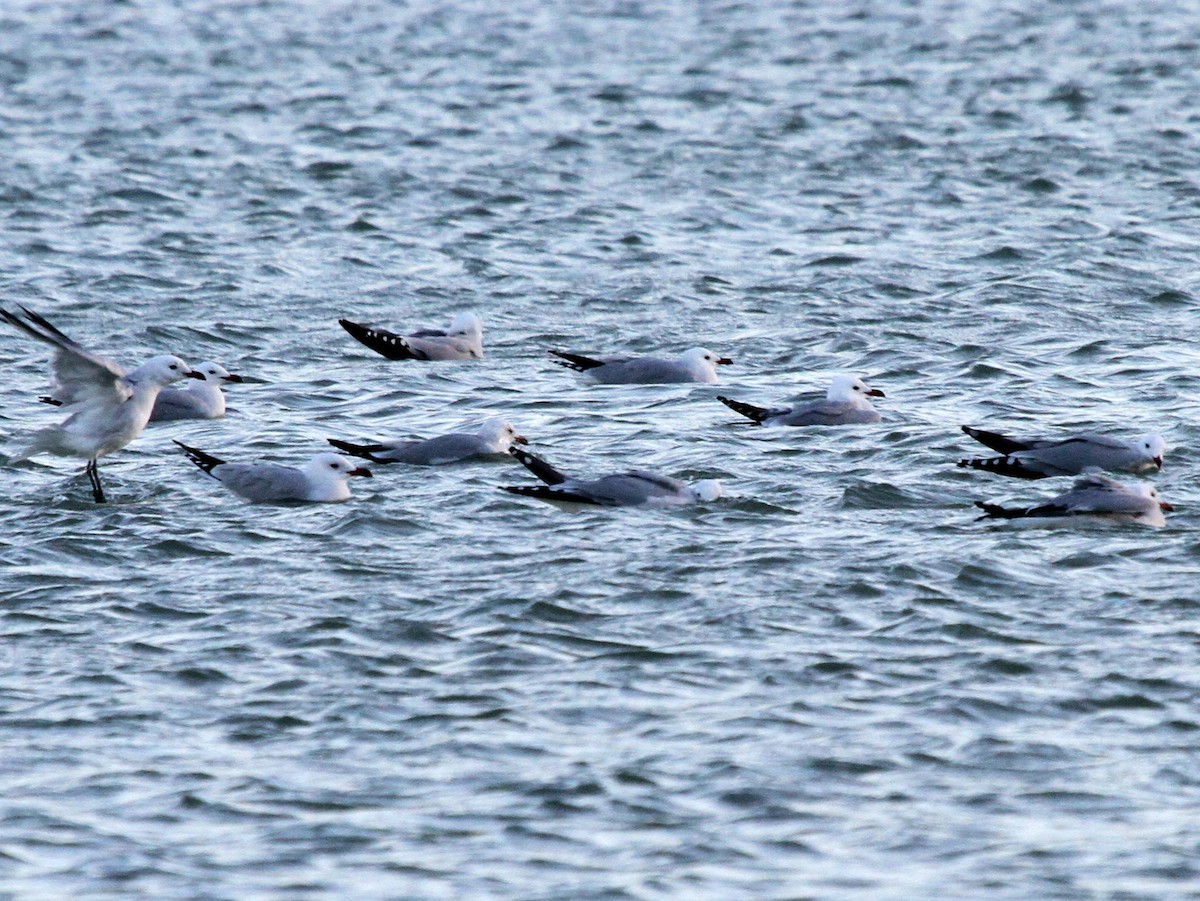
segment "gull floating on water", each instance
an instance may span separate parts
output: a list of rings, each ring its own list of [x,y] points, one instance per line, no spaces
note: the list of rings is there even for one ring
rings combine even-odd
[[[423,466],[437,465],[507,453],[514,443],[527,444],[527,439],[518,433],[510,423],[502,419],[489,419],[476,433],[456,432],[422,440],[405,440],[363,444],[356,444],[335,439],[327,439],[331,445],[346,453],[381,464],[400,463]]]
[[[151,422],[201,419],[205,420],[222,418],[226,411],[226,402],[221,383],[241,383],[244,379],[239,375],[231,373],[218,363],[206,360],[195,368],[203,376],[204,381],[191,385],[187,390],[167,388],[160,391],[150,418]]]
[[[155,356],[129,373],[115,363],[85,349],[37,313],[22,307],[23,316],[0,308],[0,318],[31,336],[56,348],[51,368],[54,381],[53,394],[68,415],[61,423],[37,431],[27,446],[10,459],[8,463],[17,463],[42,452],[87,459],[86,469],[95,501],[103,504],[105,498],[98,474],[98,459],[126,446],[145,429],[160,389],[184,377],[203,378],[179,357],[172,355]]]
[[[330,502],[347,501],[351,496],[347,480],[352,476],[372,477],[371,471],[342,456],[329,452],[316,455],[304,466],[300,468],[262,462],[244,463],[230,463],[196,448],[174,441],[184,451],[188,459],[203,471],[220,482],[232,492],[253,503],[289,501]]]
[[[527,486],[502,486],[502,490],[515,494],[547,500],[606,506],[679,505],[715,500],[723,495],[721,483],[716,480],[703,480],[690,485],[680,480],[639,470],[605,476],[592,480],[584,480],[568,477],[543,460],[517,447],[512,447],[509,452],[546,484]]]
[[[605,384],[655,384],[691,382],[714,383],[718,381],[716,365],[731,365],[732,360],[718,355],[702,347],[695,347],[683,352],[674,360],[650,356],[640,357],[596,357],[550,349],[550,354],[557,358],[553,362],[582,373],[592,381]]]
[[[767,408],[753,405],[719,395],[717,399],[736,412],[762,425],[778,426],[841,425],[878,422],[882,418],[870,401],[869,397],[884,397],[884,391],[868,387],[860,378],[849,376],[837,376],[833,380],[824,399],[788,407]]]
[[[968,426],[962,426],[963,432],[1003,455],[998,457],[963,459],[956,465],[1018,478],[1037,479],[1054,476],[1077,475],[1089,469],[1136,471],[1162,468],[1166,445],[1162,437],[1156,434],[1146,435],[1130,441],[1094,434],[1080,434],[1061,439],[1019,440]]]
[[[1078,479],[1070,490],[1052,498],[1044,503],[1024,508],[1008,508],[992,503],[976,502],[976,506],[984,511],[984,518],[1020,520],[1028,524],[1060,524],[1118,522],[1132,522],[1158,527],[1165,526],[1164,510],[1169,511],[1173,509],[1170,504],[1160,499],[1155,488],[1146,482],[1124,483],[1103,475],[1095,474]]]
[[[434,361],[483,359],[483,329],[479,317],[472,313],[461,313],[453,319],[445,329],[422,329],[405,336],[340,318],[338,323],[355,339],[388,359]]]

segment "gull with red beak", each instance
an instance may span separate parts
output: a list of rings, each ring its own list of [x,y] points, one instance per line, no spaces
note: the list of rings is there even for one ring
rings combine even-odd
[[[1054,476],[1078,475],[1089,469],[1137,472],[1150,469],[1161,470],[1166,449],[1165,441],[1160,435],[1152,434],[1129,440],[1091,433],[1075,435],[1060,439],[1015,439],[993,432],[962,425],[963,432],[1002,455],[998,457],[963,459],[957,465],[1002,475],[1027,479],[1037,479]]]
[[[1172,511],[1172,506],[1160,498],[1155,488],[1146,482],[1124,483],[1103,475],[1095,474],[1078,479],[1070,490],[1043,503],[1027,507],[1008,508],[997,504],[978,502],[974,504],[985,512],[981,519],[1013,520],[1025,525],[1065,525],[1119,523],[1131,522],[1156,527],[1166,526],[1163,511]]]
[[[341,502],[351,499],[348,480],[351,476],[372,477],[371,471],[342,456],[331,453],[320,453],[300,468],[265,462],[230,463],[196,448],[175,441],[192,463],[237,495],[253,503],[294,501],[307,502]]]
[[[226,399],[221,387],[225,384],[242,383],[244,379],[239,375],[231,373],[218,363],[211,361],[206,361],[195,367],[203,379],[198,383],[194,383],[187,389],[166,388],[160,392],[150,418],[150,422],[186,420],[205,420],[222,418],[226,411]]]
[[[824,399],[785,407],[762,407],[720,396],[716,398],[735,411],[758,424],[768,426],[807,426],[822,425],[829,426],[879,422],[881,417],[868,398],[885,396],[883,391],[868,387],[860,378],[842,375],[834,378]]]
[[[506,420],[495,418],[484,422],[477,432],[454,432],[423,440],[401,440],[362,444],[356,444],[336,439],[328,439],[329,443],[343,452],[381,464],[400,463],[421,466],[431,466],[480,459],[502,455],[506,456],[513,444],[528,444],[528,440]]]
[[[556,350],[547,351],[554,357],[557,364],[582,373],[591,381],[604,384],[658,384],[696,382],[713,384],[718,381],[716,366],[732,364],[732,360],[701,347],[695,347],[683,352],[674,360],[650,356],[633,357],[621,356],[598,357]]]

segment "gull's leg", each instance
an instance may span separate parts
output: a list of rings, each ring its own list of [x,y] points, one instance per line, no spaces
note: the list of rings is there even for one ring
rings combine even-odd
[[[96,503],[105,503],[106,499],[98,477],[98,461],[94,458],[88,461],[86,470],[93,489],[93,496]]]

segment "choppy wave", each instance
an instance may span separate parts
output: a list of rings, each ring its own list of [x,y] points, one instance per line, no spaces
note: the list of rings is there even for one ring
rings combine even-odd
[[[16,5],[3,12],[0,190],[4,300],[36,308],[85,344],[129,364],[165,348],[241,371],[225,421],[159,426],[102,465],[112,504],[94,506],[74,463],[40,461],[4,470],[1,718],[10,751],[0,781],[0,870],[14,895],[176,898],[275,895],[435,898],[1025,897],[1178,896],[1200,879],[1194,854],[1195,612],[1196,203],[1192,126],[1200,16],[1184,3],[992,6],[925,2],[902,8],[783,3],[367,4],[311,9],[270,1],[229,4]],[[580,476],[634,465],[727,484],[722,502],[674,511],[565,511],[497,491],[530,477],[513,463],[430,470],[387,467],[340,507],[249,507],[185,464],[171,437],[238,459],[302,460],[326,441],[426,435],[503,412],[557,465]],[[1021,430],[1163,431],[1171,448],[1158,487],[1176,508],[1164,530],[1015,531],[974,521],[974,499],[1033,500],[1055,490],[957,470],[963,422]],[[719,386],[593,387],[548,362],[545,350],[672,352],[700,342],[736,359]],[[887,392],[879,427],[767,431],[737,421],[716,393],[768,404],[819,391],[835,372],[863,373]],[[472,309],[485,319],[485,362],[407,367],[372,355],[337,327],[341,315],[399,330]],[[46,351],[11,329],[0,335],[8,375],[0,415],[7,441],[46,419]]]

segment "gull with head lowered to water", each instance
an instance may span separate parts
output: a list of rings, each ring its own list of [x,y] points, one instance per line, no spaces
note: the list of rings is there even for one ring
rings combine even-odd
[[[1078,475],[1088,469],[1134,471],[1162,468],[1167,444],[1161,436],[1152,434],[1129,440],[1088,433],[1075,435],[1060,439],[1015,439],[993,432],[962,425],[963,432],[1002,455],[997,457],[963,459],[956,465],[1018,478],[1039,479],[1054,476]]]

